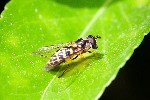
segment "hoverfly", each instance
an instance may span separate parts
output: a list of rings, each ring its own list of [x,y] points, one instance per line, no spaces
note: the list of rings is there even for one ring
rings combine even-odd
[[[49,59],[44,68],[44,70],[48,71],[54,68],[64,62],[67,62],[69,58],[70,59],[74,60],[75,59],[81,54],[88,52],[90,53],[90,51],[88,51],[92,48],[93,49],[97,49],[98,47],[96,40],[96,39],[101,38],[101,37],[97,35],[97,36],[88,35],[88,36],[84,38],[80,38],[75,41],[59,44],[58,44],[47,46],[42,47],[37,50],[38,51],[33,52],[33,54],[40,55],[44,57],[48,57]],[[53,52],[53,55],[49,55],[49,54]]]

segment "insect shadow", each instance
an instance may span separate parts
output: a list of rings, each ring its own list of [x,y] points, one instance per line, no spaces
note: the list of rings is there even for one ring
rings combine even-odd
[[[85,67],[86,69],[86,66],[90,66],[92,63],[90,65],[90,62],[97,60],[99,60],[103,58],[104,54],[99,53],[95,52],[97,53],[92,53],[92,54],[88,56],[84,56],[79,58],[77,58],[74,60],[70,61],[70,63],[65,62],[64,64],[56,66],[55,68],[49,71],[51,74],[56,75],[56,72],[60,73],[56,76],[59,78],[66,76],[69,76],[76,73],[77,74],[76,70],[82,71]],[[80,56],[82,56],[81,54]]]

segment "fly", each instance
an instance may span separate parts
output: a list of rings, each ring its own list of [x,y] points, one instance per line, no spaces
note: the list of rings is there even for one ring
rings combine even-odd
[[[79,38],[78,40],[70,42],[59,44],[49,46],[45,46],[41,48],[40,47],[37,51],[33,52],[33,54],[40,55],[44,57],[50,58],[49,59],[44,68],[44,70],[48,71],[54,68],[64,62],[66,62],[69,60],[67,59],[72,59],[72,60],[76,59],[79,55],[87,52],[91,52],[88,50],[92,49],[96,49],[98,48],[97,41],[95,41],[99,38],[102,38],[98,35],[96,36],[88,35],[87,37],[83,38]],[[51,53],[54,52],[51,56],[50,53]]]

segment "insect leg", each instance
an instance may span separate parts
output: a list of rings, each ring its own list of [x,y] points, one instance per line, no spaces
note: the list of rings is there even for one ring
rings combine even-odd
[[[77,54],[72,60],[76,59],[78,56]]]
[[[93,52],[89,51],[87,52],[91,53]]]
[[[68,67],[67,67],[59,77],[58,75],[58,78],[62,77],[65,72],[67,71]],[[68,65],[69,67],[69,64]]]

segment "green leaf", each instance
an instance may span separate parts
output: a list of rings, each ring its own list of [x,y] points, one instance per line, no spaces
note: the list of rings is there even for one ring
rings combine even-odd
[[[131,56],[134,51],[134,49],[138,47],[146,34],[150,31],[149,27],[150,23],[150,4],[149,0],[78,0],[76,1],[70,0],[11,0],[6,6],[4,11],[2,12],[0,20],[0,91],[0,100],[7,99],[15,100],[17,99],[21,100],[25,99],[39,99],[43,100],[56,99],[98,99],[102,94],[104,90],[111,82],[116,76],[119,70]],[[60,65],[60,68],[53,70],[49,72],[45,72],[42,70],[48,59],[43,58],[39,56],[35,56],[31,55],[32,52],[43,46],[48,45],[61,43],[76,40],[80,37],[84,37],[90,34],[96,36],[98,33],[102,38],[97,41],[99,48],[94,52],[96,53],[88,54],[89,53],[84,54],[74,61],[68,62],[64,64]],[[70,62],[69,67],[62,77],[58,78],[65,69]]]

